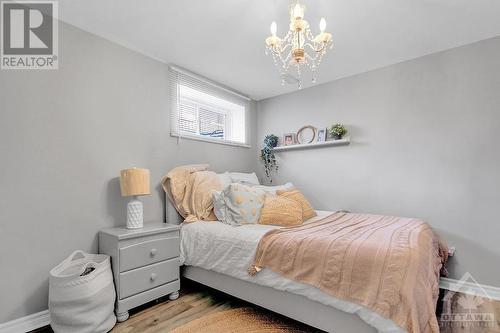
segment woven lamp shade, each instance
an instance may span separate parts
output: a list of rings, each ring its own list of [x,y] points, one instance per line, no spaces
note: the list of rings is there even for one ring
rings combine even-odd
[[[121,196],[131,196],[150,195],[150,173],[148,169],[136,168],[121,170],[120,175],[120,180]]]

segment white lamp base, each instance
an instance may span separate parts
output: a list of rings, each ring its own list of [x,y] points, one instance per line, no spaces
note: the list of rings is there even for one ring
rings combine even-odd
[[[141,201],[136,197],[133,197],[129,202],[127,205],[127,229],[138,229],[143,227],[143,205]]]

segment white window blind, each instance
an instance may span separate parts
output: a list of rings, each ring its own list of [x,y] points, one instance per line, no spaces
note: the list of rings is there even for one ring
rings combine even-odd
[[[175,136],[229,144],[248,145],[247,117],[250,99],[213,82],[177,67],[169,67],[171,109],[171,135]]]

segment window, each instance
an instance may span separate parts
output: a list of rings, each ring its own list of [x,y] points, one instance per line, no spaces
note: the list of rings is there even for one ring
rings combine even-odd
[[[247,145],[248,142],[246,124],[247,112],[250,99],[228,89],[179,68],[170,66],[171,114],[171,135],[193,139],[206,140],[222,143],[241,145]]]

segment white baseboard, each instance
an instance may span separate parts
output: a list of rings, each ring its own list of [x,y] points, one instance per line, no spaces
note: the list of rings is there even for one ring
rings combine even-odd
[[[458,292],[475,295],[482,297],[486,297],[496,301],[500,301],[500,288],[481,284],[475,282],[475,280],[472,282],[466,281],[447,278],[441,278],[439,286],[442,289]]]
[[[0,323],[0,333],[16,333],[27,332],[46,326],[50,324],[50,317],[48,309],[40,312],[33,314],[20,318],[4,323]]]

